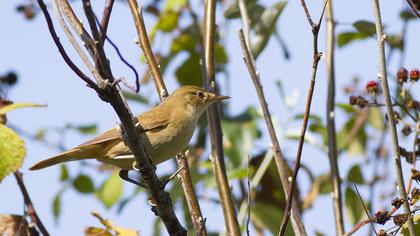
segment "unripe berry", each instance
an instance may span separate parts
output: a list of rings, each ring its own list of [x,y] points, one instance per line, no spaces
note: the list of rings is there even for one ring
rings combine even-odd
[[[403,67],[399,69],[397,73],[397,79],[400,84],[401,84],[407,81],[408,77],[408,71]]]

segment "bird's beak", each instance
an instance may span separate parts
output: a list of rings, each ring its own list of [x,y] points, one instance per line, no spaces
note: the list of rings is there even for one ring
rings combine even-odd
[[[226,99],[230,99],[230,96],[216,95],[215,94],[211,97],[211,101],[214,102],[221,101]]]

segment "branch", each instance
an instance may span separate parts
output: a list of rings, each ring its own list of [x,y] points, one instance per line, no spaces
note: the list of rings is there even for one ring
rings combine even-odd
[[[273,147],[274,155],[277,168],[283,187],[286,196],[289,196],[289,187],[288,176],[289,170],[288,165],[284,158],[280,148],[280,145],[277,138],[274,127],[268,107],[260,80],[259,74],[256,69],[252,61],[252,56],[250,50],[247,46],[244,35],[242,29],[239,32],[239,38],[242,50],[244,57],[244,61],[246,65],[250,75],[258,96],[259,100],[263,113],[264,118],[271,140]],[[296,235],[307,235],[300,214],[299,208],[296,201],[292,201],[292,218],[293,228]]]
[[[335,218],[336,235],[343,235],[345,232],[344,228],[343,209],[342,203],[341,182],[339,171],[338,160],[337,139],[336,135],[335,118],[335,67],[334,62],[335,42],[335,26],[333,14],[332,0],[325,0],[328,1],[326,15],[327,23],[326,21],[327,35],[327,51],[326,64],[328,84],[326,116],[327,118],[327,133],[328,153],[330,164],[330,171],[332,176],[333,196],[333,206]]]
[[[147,35],[141,10],[138,5],[136,0],[129,0],[129,4],[135,23],[141,48],[145,56],[148,66],[153,78],[153,80],[161,101],[163,101],[168,95],[167,89],[163,80],[157,63],[151,48],[149,39]],[[188,160],[185,153],[181,153],[177,155],[177,160],[179,168],[183,168],[178,175],[181,179],[181,182],[186,200],[194,227],[199,236],[203,235],[207,235],[205,224],[202,215],[199,203],[197,199],[190,175]]]
[[[218,191],[223,211],[227,235],[240,235],[240,230],[232,195],[227,176],[224,159],[223,140],[223,135],[221,125],[221,118],[220,107],[217,103],[209,106],[207,110],[207,116],[209,128],[211,149],[211,153],[210,157],[212,161]],[[215,30],[216,0],[205,0],[204,39],[204,57],[203,72],[204,86],[211,92],[215,92],[216,88],[215,73],[215,62],[214,58],[215,48],[215,38],[216,34]]]
[[[383,91],[388,119],[392,143],[393,149],[394,161],[397,180],[399,193],[400,193],[400,198],[403,199],[403,205],[404,213],[408,215],[407,223],[410,236],[415,236],[414,224],[411,213],[409,204],[407,200],[407,195],[405,190],[405,186],[401,164],[400,151],[397,133],[395,120],[388,83],[385,54],[384,43],[386,36],[383,32],[381,16],[380,12],[380,8],[378,0],[373,0],[373,5],[374,9],[376,30],[378,43],[379,55],[380,75],[380,79],[382,83]]]
[[[151,163],[146,150],[142,144],[144,143],[144,137],[138,134],[138,130],[135,124],[136,120],[133,116],[124,98],[121,90],[119,86],[115,86],[114,81],[115,81],[110,72],[109,63],[101,64],[102,73],[104,71],[107,77],[102,86],[97,90],[100,98],[105,101],[110,103],[116,112],[121,122],[122,130],[124,131],[123,140],[133,154],[137,163],[139,170],[149,189],[152,197],[156,202],[156,213],[161,218],[165,225],[169,234],[174,235],[186,235],[186,231],[181,225],[175,214],[172,203],[172,201],[168,193],[164,191],[164,185],[158,178],[155,172],[155,168]],[[43,12],[49,26],[50,32],[54,40],[58,44],[57,46],[62,48],[54,29],[48,12],[43,1],[41,0],[37,0]],[[100,53],[97,54],[93,53],[95,61],[103,60],[103,62],[107,62],[105,55]],[[74,13],[70,6],[71,5],[66,5],[67,14],[72,12]],[[89,9],[84,8],[87,12],[86,17],[95,17],[89,13]],[[96,48],[95,46],[95,50],[103,51],[103,48]],[[81,32],[87,32],[82,27]],[[94,37],[98,36],[94,31]],[[65,0],[64,4],[68,4]],[[98,69],[98,64],[96,66]]]
[[[49,236],[49,234],[47,230],[43,224],[36,211],[31,200],[28,192],[23,181],[23,179],[22,174],[18,171],[17,171],[13,173],[15,177],[22,194],[24,199],[24,203],[26,208],[26,212],[29,216],[31,219],[32,223],[36,225],[44,236]]]
[[[91,72],[97,82],[97,83],[102,81],[102,78],[97,71],[87,56],[81,48],[77,43],[71,32],[67,26],[62,16],[62,13],[58,4],[57,0],[53,0],[52,3],[53,7],[56,17],[58,20],[60,25],[67,37],[67,38],[74,48],[81,59]]]
[[[99,91],[99,87],[86,75],[77,67],[69,57],[61,43],[54,28],[54,26],[51,17],[48,12],[47,8],[43,0],[37,0],[41,10],[43,13],[47,23],[48,27],[49,30],[54,42],[56,45],[60,53],[64,60],[68,65],[75,73],[77,75],[84,81],[88,84],[88,86],[92,88],[96,91],[98,92]]]
[[[414,4],[412,0],[407,0],[407,2],[413,12],[416,16],[420,18],[420,13],[417,8],[415,4]],[[419,5],[418,7],[420,7]]]
[[[302,5],[303,7],[309,23],[312,28],[313,38],[313,54],[312,75],[308,92],[306,106],[299,140],[296,160],[293,172],[292,180],[290,185],[290,189],[287,200],[287,204],[284,213],[284,217],[281,224],[280,229],[279,236],[284,235],[290,214],[290,211],[295,184],[297,179],[297,175],[299,170],[305,135],[309,118],[311,105],[315,84],[317,69],[322,53],[318,52],[318,35],[322,20],[328,0],[325,3],[321,15],[317,24],[314,24],[307,9],[305,1],[301,0]]]
[[[100,25],[100,34],[101,44],[103,45],[106,38],[107,32],[108,27],[109,23],[110,16],[113,8],[114,2],[116,0],[107,0],[105,4],[105,7],[103,11],[102,18]]]
[[[157,91],[160,97],[166,98],[168,95],[157,63],[151,48],[146,29],[144,23],[141,6],[140,8],[136,0],[128,0],[128,2],[133,18],[136,28],[138,36],[138,41],[143,52],[144,52],[144,56],[147,63]]]

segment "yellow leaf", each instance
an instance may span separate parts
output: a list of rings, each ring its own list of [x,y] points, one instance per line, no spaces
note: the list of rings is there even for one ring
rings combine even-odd
[[[7,105],[0,108],[0,115],[3,114],[4,114],[12,110],[20,108],[37,107],[45,107],[47,106],[42,104],[28,103],[12,103],[14,104]]]

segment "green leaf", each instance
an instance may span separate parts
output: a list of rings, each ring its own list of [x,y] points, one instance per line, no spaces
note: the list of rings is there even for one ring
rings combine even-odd
[[[53,213],[55,221],[57,220],[61,212],[61,192],[60,192],[54,197],[53,202]]]
[[[361,201],[362,201],[354,190],[348,187],[347,187],[345,191],[345,202],[346,212],[351,223],[351,224],[355,224],[360,221],[360,220],[364,213],[364,209]]]
[[[89,176],[83,175],[79,175],[73,182],[73,187],[79,192],[84,194],[91,193],[95,191],[95,188],[93,182]]]
[[[318,176],[316,181],[319,183],[319,193],[322,194],[328,194],[332,192],[333,191],[331,179],[332,178],[330,173],[325,173],[327,174],[323,174],[319,176]]]
[[[339,149],[343,149],[347,150],[350,157],[352,157],[359,154],[364,154],[366,150],[367,137],[366,132],[363,123],[362,126],[354,136],[353,138],[349,140],[348,135],[349,137],[350,133],[355,124],[355,120],[357,115],[356,114],[350,118],[346,123],[342,130],[338,132],[337,136],[338,144]]]
[[[2,124],[0,124],[0,182],[9,174],[19,169],[23,163],[24,158],[26,155],[26,150],[24,142],[13,130],[9,128]]]
[[[188,0],[167,0],[164,9],[164,11],[168,11],[170,10],[178,12],[186,5],[187,1]]]
[[[176,70],[175,74],[179,83],[183,86],[186,85],[193,85],[201,87],[202,85],[201,67],[199,63],[199,58],[196,54],[192,54],[191,56],[184,61],[180,67]]]
[[[103,184],[97,192],[96,195],[101,202],[108,208],[112,206],[119,200],[122,195],[123,191],[123,185],[119,176],[117,172],[113,172],[113,173]]]
[[[350,169],[347,176],[348,180],[348,181],[352,182],[356,184],[365,184],[365,182],[361,168],[359,164],[354,164]]]
[[[338,103],[337,102],[336,107],[340,108],[347,113],[353,113],[358,110],[353,106],[349,104],[345,103]]]
[[[374,23],[367,21],[361,20],[360,21],[356,21],[354,24],[353,22],[353,26],[358,32],[363,34],[367,36],[374,36],[376,33],[376,27]]]
[[[392,35],[387,35],[385,41],[391,48],[395,48],[401,50],[403,50],[404,46],[404,41],[403,41],[401,36],[399,35],[394,34]]]
[[[195,51],[196,41],[190,34],[184,33],[182,34],[176,38],[173,39],[171,47],[171,54],[175,54],[182,51],[187,51],[191,53],[194,53]]]
[[[224,47],[220,44],[218,42],[215,46],[215,60],[220,66],[220,64],[224,64],[228,63],[228,56],[226,52]]]
[[[417,18],[413,13],[411,10],[407,9],[403,10],[400,13],[400,18],[407,21],[410,20],[417,19]]]
[[[277,3],[270,7],[265,9],[261,16],[260,20],[255,24],[254,28],[255,34],[252,45],[252,51],[256,59],[264,49],[269,41],[270,37],[275,30],[277,21],[288,1],[281,1]]]
[[[227,6],[224,12],[224,17],[227,19],[232,19],[239,18],[241,17],[240,12],[239,6],[237,1],[233,1],[230,5]],[[253,11],[253,7],[256,5],[257,1],[258,0],[245,0],[245,4],[247,8],[249,14]]]
[[[156,26],[159,29],[164,32],[171,32],[176,28],[178,24],[179,12],[174,11],[170,10],[171,11],[166,11],[162,13]]]
[[[137,102],[148,105],[149,103],[148,99],[145,97],[139,94],[131,92],[123,92],[125,98],[129,100]]]
[[[256,201],[254,205],[251,209],[251,217],[255,223],[257,225],[262,228],[265,228],[269,229],[271,233],[275,235],[278,233],[279,227],[279,222],[283,217],[283,209],[279,208],[279,206],[274,206],[270,204],[265,203],[261,201]],[[293,232],[291,227],[289,223],[286,229],[285,235],[293,235]]]
[[[418,233],[419,231],[420,233],[420,215],[418,214],[416,215],[415,215],[413,219],[414,223],[414,231]],[[404,236],[410,236],[410,234],[408,230],[408,224],[407,222],[402,225],[402,229],[401,234]]]
[[[364,39],[368,37],[368,36],[362,33],[356,32],[344,32],[339,34],[338,33],[337,40],[338,47],[342,47],[345,46],[354,41]]]
[[[46,107],[46,105],[31,103],[12,103],[14,104],[7,105],[0,108],[0,115],[4,114],[12,110],[14,110],[20,108],[38,107]]]
[[[96,134],[98,132],[97,129],[97,124],[93,123],[92,124],[76,125],[70,125],[72,124],[66,125],[66,128],[72,129],[76,130],[82,134]]]
[[[253,142],[259,135],[253,109],[247,109],[246,111],[235,117],[232,117],[228,120],[222,120],[222,129],[223,127],[225,137],[223,141],[224,149],[229,161],[233,166],[233,168],[237,168],[241,167],[244,162],[250,154],[252,150]],[[242,119],[247,116],[252,119]]]
[[[367,119],[368,124],[372,126],[372,127],[381,131],[383,131],[385,128],[385,118],[383,114],[382,113],[380,108],[369,108],[368,113],[368,121]]]
[[[60,181],[64,181],[68,179],[69,177],[69,173],[67,168],[65,164],[61,164],[60,179]]]

